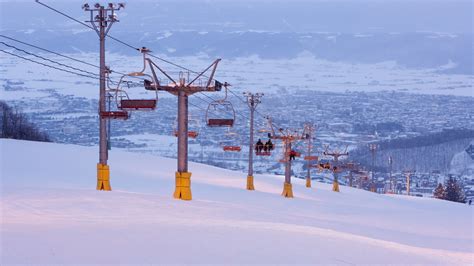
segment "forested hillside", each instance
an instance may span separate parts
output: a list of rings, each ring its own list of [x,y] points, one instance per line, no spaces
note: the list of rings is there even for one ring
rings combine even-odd
[[[21,112],[17,109],[11,107],[3,101],[0,101],[0,138],[7,138],[29,140],[49,142],[50,140],[49,136],[45,133],[40,131],[35,125],[29,122],[25,114]]]
[[[464,150],[474,138],[474,131],[465,129],[451,129],[436,133],[412,138],[390,140],[377,143],[378,147],[376,154],[376,161],[375,163],[377,171],[385,171],[388,169],[389,159],[390,155],[393,160],[393,171],[414,170],[421,172],[426,172],[434,170],[438,170],[444,173],[448,172],[451,160],[455,154]],[[361,163],[369,170],[372,162],[372,157],[370,152],[368,146],[364,145],[351,152],[350,159]]]

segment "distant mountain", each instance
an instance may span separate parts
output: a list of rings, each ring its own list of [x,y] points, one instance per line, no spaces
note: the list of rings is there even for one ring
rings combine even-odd
[[[138,31],[125,31],[120,29],[120,25],[116,25],[116,30],[113,36],[126,41],[138,47],[145,46],[150,48],[156,53],[174,57],[201,55],[229,59],[239,57],[256,56],[266,59],[290,59],[302,54],[308,54],[320,59],[353,63],[376,63],[388,61],[393,61],[402,67],[419,68],[440,68],[443,73],[474,74],[472,42],[474,34],[404,33],[351,34],[331,33],[298,33],[276,32],[236,31],[215,31],[209,32],[187,31],[144,32]],[[5,30],[0,32],[2,34],[62,52],[74,53],[79,52],[96,52],[98,48],[97,36],[91,31],[81,31],[74,34],[70,31],[35,30],[27,34],[23,31]],[[107,51],[130,55],[137,54],[137,52],[110,39],[107,43]],[[1,37],[0,41],[8,41]]]

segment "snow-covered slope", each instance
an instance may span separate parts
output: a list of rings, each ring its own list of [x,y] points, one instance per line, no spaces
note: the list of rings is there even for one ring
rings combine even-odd
[[[313,188],[307,190],[301,180],[294,180],[294,200],[280,197],[283,179],[279,176],[259,175],[255,177],[256,191],[245,191],[245,174],[191,163],[193,201],[173,200],[175,160],[142,154],[134,154],[112,150],[110,156],[112,192],[95,191],[97,148],[7,140],[0,140],[1,160],[1,264],[26,263],[44,264],[85,263],[206,263],[250,263],[367,264],[371,263],[396,264],[400,263],[443,264],[470,264],[473,260],[473,209],[465,205],[426,198],[381,195],[344,187],[337,193],[332,192],[327,184],[313,183]]]

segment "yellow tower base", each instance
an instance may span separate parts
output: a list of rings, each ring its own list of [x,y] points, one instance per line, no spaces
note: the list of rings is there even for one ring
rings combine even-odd
[[[176,186],[174,194],[174,198],[184,200],[190,200],[192,199],[191,186],[190,188],[191,182],[190,178],[191,176],[191,172],[176,172],[175,174],[176,182]]]
[[[306,181],[306,186],[307,188],[311,188],[311,179],[307,178]]]
[[[283,196],[287,198],[293,198],[292,184],[290,183],[286,183],[285,181],[283,190],[282,195]]]
[[[339,186],[338,181],[334,181],[333,184],[333,188],[331,189],[335,192],[339,192]]]
[[[97,166],[97,190],[111,191],[110,180],[110,175],[109,166],[107,165],[102,164],[98,163]]]
[[[252,176],[247,176],[247,184],[246,189],[249,190],[255,190],[254,185],[254,177]]]
[[[372,192],[376,192],[376,189],[374,184],[371,184],[370,191]]]

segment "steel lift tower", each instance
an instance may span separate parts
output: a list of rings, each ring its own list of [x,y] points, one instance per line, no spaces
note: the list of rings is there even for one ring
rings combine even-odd
[[[304,130],[307,135],[306,137],[307,145],[307,154],[304,158],[307,163],[307,167],[306,186],[307,188],[311,188],[311,161],[317,161],[318,157],[312,155],[313,141],[314,136],[316,129],[314,125],[310,123],[305,123],[304,126],[305,130]]]
[[[297,141],[306,139],[308,135],[306,132],[298,132],[297,130],[293,130],[280,128],[278,130],[278,135],[275,131],[270,117],[267,117],[269,125],[271,129],[271,133],[270,138],[273,139],[280,139],[283,143],[283,159],[279,161],[285,164],[285,180],[282,195],[287,198],[293,198],[293,193],[291,181],[291,160],[290,156],[292,149],[292,143]]]
[[[100,69],[99,106],[99,162],[97,165],[97,190],[111,191],[110,180],[110,171],[107,162],[108,158],[107,139],[107,119],[101,116],[102,112],[106,112],[106,75],[108,70],[105,64],[105,39],[113,23],[118,22],[115,12],[125,7],[121,2],[117,5],[110,3],[105,7],[97,3],[92,8],[87,4],[82,5],[84,10],[90,12],[90,20],[88,21],[93,27],[98,35],[100,43]]]
[[[331,156],[332,156],[334,161],[332,169],[334,178],[333,183],[333,191],[338,192],[339,192],[338,174],[341,171],[342,165],[339,164],[339,157],[344,156],[348,156],[349,154],[347,151],[347,145],[344,152],[336,150],[330,151],[328,151],[329,146],[326,146],[326,148],[322,155]]]
[[[247,98],[247,103],[250,110],[250,118],[249,141],[249,156],[247,182],[247,187],[246,185],[247,190],[255,190],[254,184],[253,169],[253,163],[254,141],[254,115],[257,105],[261,103],[261,99],[264,94],[262,93],[257,93],[245,92],[244,94]]]
[[[188,97],[194,93],[203,92],[214,92],[219,91],[224,87],[231,86],[226,83],[221,83],[213,79],[217,66],[221,59],[217,59],[208,67],[191,80],[189,78],[189,73],[185,73],[181,72],[178,80],[175,80],[161,68],[146,56],[147,49],[144,53],[144,61],[149,65],[152,72],[153,81],[145,80],[145,89],[153,91],[165,91],[177,97],[178,97],[177,120],[177,133],[178,143],[177,170],[175,174],[175,179],[176,185],[174,194],[174,198],[184,200],[192,200],[191,185],[191,172],[188,172]],[[168,79],[158,79],[155,68],[163,74]],[[206,77],[205,73],[211,69],[210,77]],[[227,121],[216,121],[219,123],[224,123]]]
[[[370,191],[372,192],[376,192],[375,178],[375,174],[376,156],[376,152],[378,148],[378,145],[373,143],[371,144],[369,144],[369,149],[371,153],[372,156],[371,175]]]

